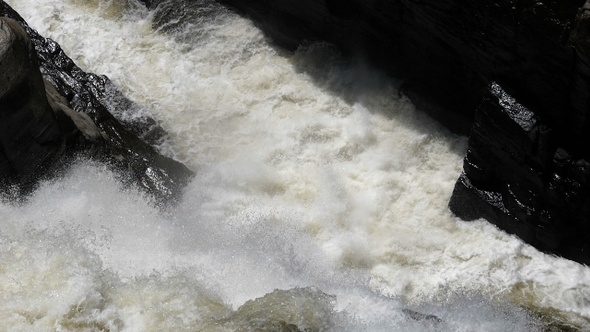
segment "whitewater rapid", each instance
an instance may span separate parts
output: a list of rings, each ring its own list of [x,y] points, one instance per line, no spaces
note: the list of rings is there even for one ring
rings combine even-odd
[[[541,253],[484,221],[465,223],[453,217],[447,207],[454,183],[460,174],[467,140],[445,130],[398,93],[398,82],[367,66],[360,59],[346,60],[329,44],[308,44],[293,54],[273,46],[251,22],[210,1],[174,2],[184,20],[158,20],[135,0],[7,0],[42,35],[55,39],[82,69],[108,76],[126,95],[143,107],[118,117],[153,116],[170,135],[158,148],[197,172],[177,207],[164,211],[138,189],[124,187],[105,166],[81,159],[58,178],[44,183],[24,203],[0,202],[0,331],[222,331],[277,330],[294,324],[303,329],[337,331],[540,331],[552,320],[574,324],[582,330],[590,329],[590,268]],[[408,309],[441,319],[417,318]]]

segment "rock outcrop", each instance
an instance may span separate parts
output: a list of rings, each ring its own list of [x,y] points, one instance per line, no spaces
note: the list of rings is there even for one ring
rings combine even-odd
[[[23,187],[30,187],[36,180],[38,174],[42,174],[58,159],[65,153],[68,139],[74,135],[74,126],[64,118],[60,122],[50,106],[45,95],[44,83],[38,68],[33,46],[23,28],[14,20],[0,17],[0,171],[0,182],[3,187],[8,188],[19,185]]]
[[[309,41],[322,40],[334,43],[345,53],[361,57],[404,81],[403,90],[416,104],[455,132],[471,135],[463,173],[457,183],[450,205],[453,212],[467,220],[483,217],[545,251],[556,253],[590,265],[590,175],[590,3],[583,0],[545,0],[541,1],[491,0],[472,1],[465,0],[416,1],[412,0],[373,1],[353,0],[218,0],[251,18],[273,39],[282,46],[293,49]],[[161,1],[151,0],[152,7]]]
[[[120,108],[138,107],[120,93],[106,77],[82,72],[54,41],[44,38],[30,28],[22,18],[4,2],[0,0],[0,62],[0,115],[2,119],[0,126],[0,178],[2,189],[6,192],[8,188],[19,193],[25,193],[33,189],[36,182],[64,163],[72,156],[81,154],[107,163],[123,174],[122,179],[143,188],[161,202],[170,202],[179,196],[184,185],[192,175],[191,171],[181,163],[162,155],[150,144],[162,137],[163,131],[151,118],[141,118],[123,124],[110,113],[124,113]]]
[[[585,264],[590,264],[590,121],[590,75],[588,57],[590,53],[590,2],[586,2],[568,20],[554,20],[547,24],[556,30],[560,27],[566,27],[558,34],[547,33],[544,39],[553,40],[553,51],[542,55],[538,68],[531,67],[529,71],[547,72],[542,76],[530,74],[531,79],[544,79],[527,91],[515,88],[515,83],[508,81],[502,86],[496,83],[491,83],[477,110],[471,133],[468,152],[464,164],[464,171],[456,185],[450,204],[451,210],[463,219],[470,220],[483,217],[509,232],[517,235],[527,242],[544,251],[558,254]],[[561,67],[553,67],[549,58],[555,54],[572,54],[560,60]],[[547,90],[553,85],[562,85],[561,89]],[[542,12],[538,17],[545,18]]]
[[[484,218],[542,250],[558,254],[586,264],[590,264],[590,163],[583,159],[575,157],[562,143],[552,126],[503,90],[497,83],[493,82],[478,108],[469,142],[469,148],[464,163],[464,171],[456,184],[450,204],[451,211],[465,220]]]

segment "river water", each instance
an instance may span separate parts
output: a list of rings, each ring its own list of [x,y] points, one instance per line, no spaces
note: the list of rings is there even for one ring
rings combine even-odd
[[[55,39],[82,69],[107,76],[142,109],[118,117],[153,116],[170,135],[159,147],[166,154],[186,163],[196,174],[176,208],[163,210],[137,188],[124,187],[105,166],[81,159],[56,179],[43,183],[24,203],[0,202],[0,331],[292,331],[295,327],[312,331],[544,331],[555,321],[590,330],[590,268],[540,252],[482,220],[468,223],[454,218],[446,206],[459,173],[467,141],[436,124],[397,92],[399,83],[358,60],[342,58],[330,44],[303,45],[295,54],[274,47],[253,23],[210,1],[175,2],[175,14],[155,16],[133,0],[6,0],[42,35]]]

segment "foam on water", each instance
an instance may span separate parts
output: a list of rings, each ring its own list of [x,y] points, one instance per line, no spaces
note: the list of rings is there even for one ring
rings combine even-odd
[[[122,188],[114,176],[102,166],[80,161],[58,180],[43,184],[25,205],[2,204],[0,211],[3,218],[0,248],[0,293],[3,303],[0,312],[0,319],[9,331],[84,330],[136,331],[226,331],[259,329],[275,331],[295,325],[302,329],[345,331],[456,331],[477,329],[481,331],[506,331],[539,330],[541,322],[510,303],[499,304],[478,295],[474,299],[456,294],[439,304],[424,304],[413,309],[435,315],[437,319],[407,314],[405,303],[375,292],[366,282],[365,271],[348,271],[339,267],[341,263],[323,252],[321,244],[306,232],[281,224],[290,218],[277,211],[252,211],[223,224],[215,214],[219,209],[207,207],[212,202],[196,192],[186,194],[192,203],[182,203],[178,210],[168,214],[162,214],[138,191]]]
[[[291,325],[319,330],[541,331],[543,323],[520,307],[531,309],[589,328],[590,312],[590,269],[570,261],[545,255],[483,221],[465,223],[453,218],[446,205],[460,171],[467,140],[448,133],[397,94],[397,83],[357,61],[345,61],[331,45],[307,45],[293,55],[272,47],[253,24],[208,1],[195,1],[185,7],[183,22],[164,19],[168,16],[150,13],[133,0],[8,0],[40,34],[56,39],[82,69],[109,76],[128,96],[159,121],[171,135],[160,149],[184,162],[197,173],[176,209],[164,213],[135,188],[122,188],[114,175],[101,166],[81,160],[58,179],[43,184],[25,204],[0,203],[0,296],[6,304],[0,307],[0,321],[8,322],[9,330],[120,330],[125,331],[275,329],[288,329]],[[406,307],[426,315],[407,314]],[[154,14],[160,29],[152,29]]]

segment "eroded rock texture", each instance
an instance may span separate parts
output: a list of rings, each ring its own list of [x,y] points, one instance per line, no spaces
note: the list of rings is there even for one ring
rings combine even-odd
[[[0,77],[0,113],[11,118],[11,122],[1,121],[0,178],[21,192],[29,192],[39,178],[47,174],[46,170],[70,156],[81,153],[108,163],[123,173],[123,179],[144,188],[162,202],[168,202],[179,196],[186,181],[192,176],[192,172],[183,164],[161,155],[150,143],[162,137],[163,132],[152,119],[143,117],[123,124],[110,113],[123,113],[126,108],[138,107],[123,96],[106,77],[83,72],[66,56],[57,43],[41,36],[29,27],[23,19],[4,2],[0,0],[0,16],[5,16],[15,20],[3,19],[4,24],[14,28],[9,31],[17,31],[18,40],[25,40],[25,46],[9,47],[4,57],[10,60],[2,61],[0,65],[7,68]],[[12,70],[20,75],[15,84]],[[9,87],[7,92],[3,91],[3,86]]]
[[[235,9],[251,17],[280,45],[293,49],[308,41],[324,40],[337,44],[345,53],[363,58],[406,82],[403,91],[417,104],[454,131],[472,135],[463,174],[457,183],[450,205],[453,212],[467,220],[483,217],[541,249],[590,264],[590,193],[588,189],[590,152],[590,3],[583,0],[450,0],[428,1],[406,0],[219,0]],[[161,1],[153,0],[151,6]]]

